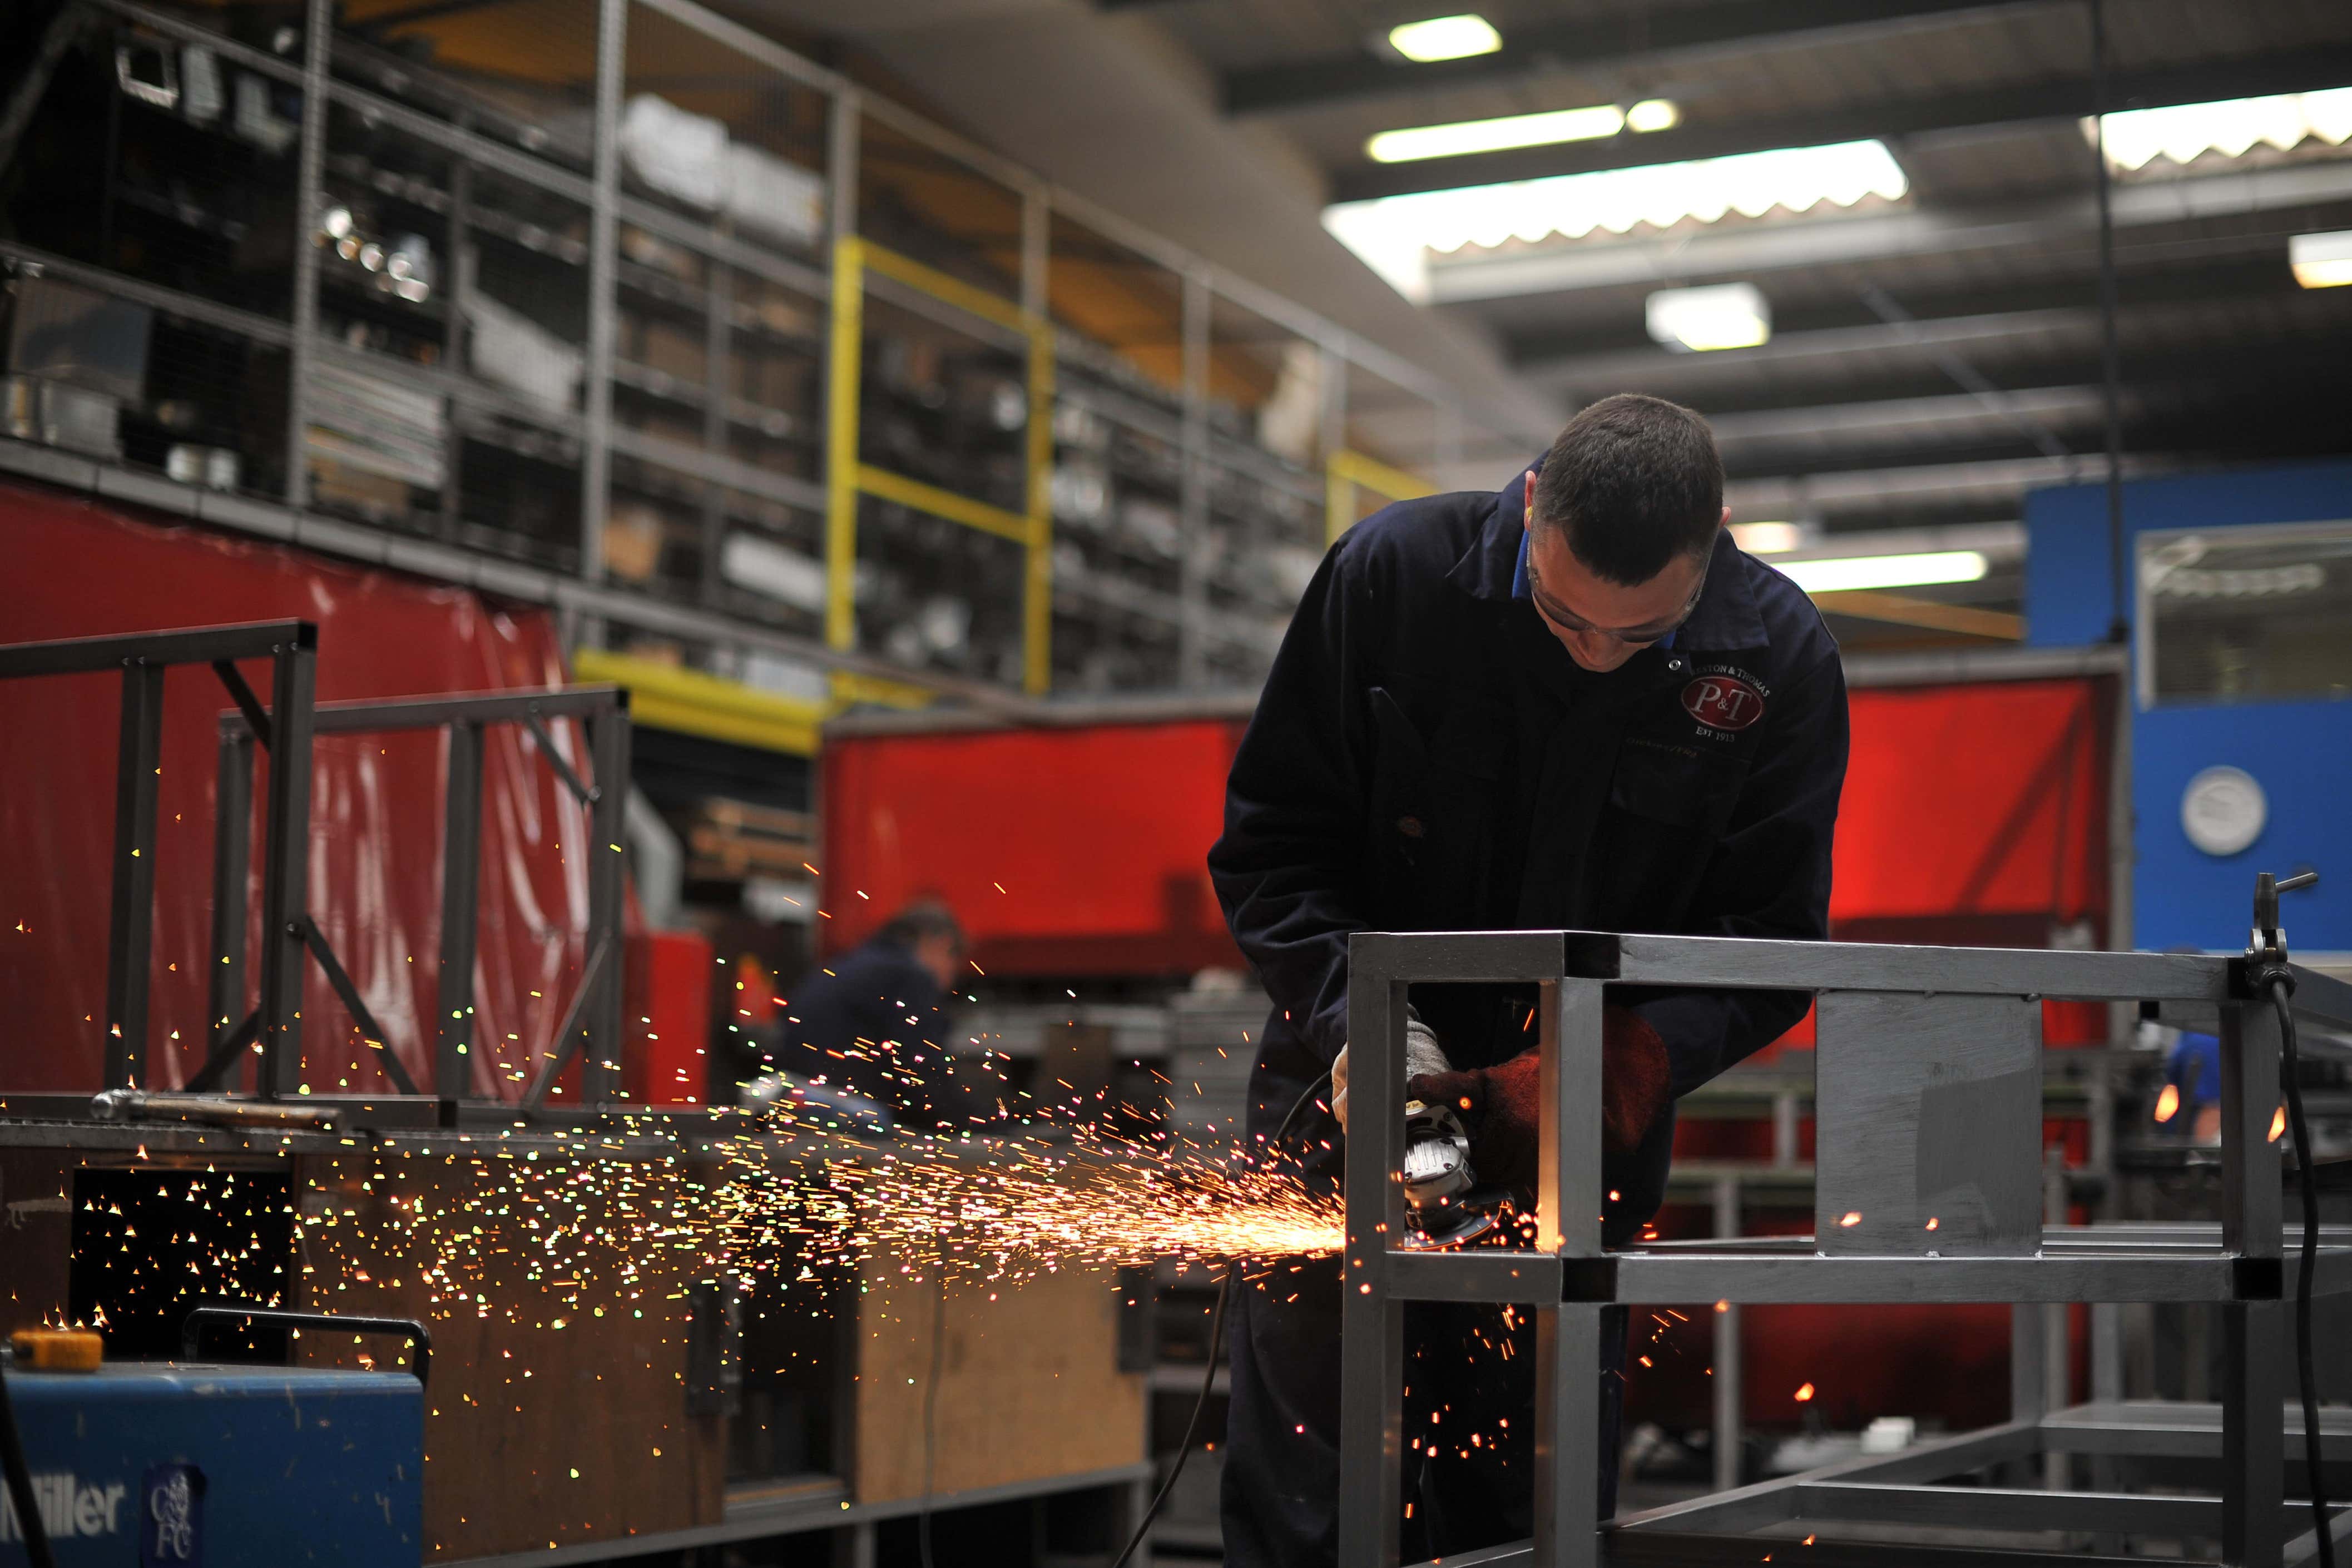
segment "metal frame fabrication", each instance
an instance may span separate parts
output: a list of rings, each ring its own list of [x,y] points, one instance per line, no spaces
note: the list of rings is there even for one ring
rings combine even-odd
[[[2297,1260],[2283,1254],[2280,1148],[2271,1131],[2280,1095],[2281,1028],[2267,998],[2250,989],[2242,960],[2201,956],[1538,932],[1359,936],[1352,942],[1349,1037],[1367,1061],[1356,1079],[1348,1150],[1339,1560],[1349,1564],[1395,1563],[1400,1548],[1404,1302],[1420,1300],[1536,1304],[1535,1538],[1526,1546],[1475,1559],[1579,1568],[1606,1561],[1754,1562],[1758,1531],[1803,1521],[2168,1537],[2220,1542],[2221,1563],[2271,1568],[2309,1561],[2317,1542],[2291,1521],[2284,1472],[2301,1434],[2281,1425]],[[2008,1302],[2016,1305],[2011,1421],[1982,1431],[1610,1521],[1596,1530],[1601,1309],[1609,1303],[1735,1302]],[[1650,1244],[1610,1251],[1601,1243],[1602,1001],[1611,985],[1811,991],[1819,995],[1815,1236]],[[2220,1031],[2223,1050],[2222,1213],[2219,1226],[2044,1227],[2042,1193],[2041,1001],[2045,998],[2135,1002]],[[1535,1249],[1409,1250],[1402,1187],[1404,1006],[1414,983],[1540,982],[1541,1156]],[[2221,1307],[2227,1364],[2219,1406],[2098,1405],[2055,1410],[2046,1392],[2042,1304],[2077,1301],[2202,1301]],[[2104,1478],[2148,1455],[2208,1460],[2220,1486],[2200,1497],[1933,1484],[1979,1469],[2087,1454]],[[2352,1029],[2352,986],[2297,967],[2294,1015],[2322,1028]],[[2352,1292],[2352,1231],[2330,1228],[2317,1259],[2315,1293]],[[2047,1554],[1904,1543],[1906,1562],[2057,1561]],[[2352,1421],[2326,1427],[2330,1460],[2352,1460]],[[1840,1542],[1811,1547],[1812,1558],[1838,1561]],[[2331,1526],[2338,1541],[2352,1537],[2349,1509]]]
[[[627,693],[614,686],[335,702],[312,709],[312,734],[362,734],[436,728],[446,736],[445,830],[441,853],[441,912],[433,1087],[443,1125],[453,1125],[469,1078],[480,860],[483,730],[491,724],[521,725],[565,791],[586,811],[590,901],[587,953],[576,990],[520,1104],[540,1110],[570,1060],[582,1059],[581,1104],[600,1105],[619,1101],[625,1040],[622,1026],[623,845],[631,737]],[[215,813],[213,943],[223,961],[213,970],[213,1049],[191,1089],[236,1088],[251,1027],[229,1030],[243,989],[242,940],[247,916],[245,873],[256,742],[268,737],[268,716],[242,709],[221,716]],[[402,1094],[419,1093],[311,914],[299,915],[299,943],[309,949]],[[547,723],[566,717],[579,720],[586,733],[591,774],[585,780],[565,758]]]
[[[1180,515],[1192,530],[1205,529],[1213,474],[1248,474],[1339,507],[1358,484],[1391,497],[1427,492],[1427,484],[1349,447],[1349,368],[1430,414],[1433,460],[1458,453],[1467,409],[1458,392],[1410,363],[889,101],[691,0],[579,0],[597,31],[584,172],[488,99],[455,116],[403,100],[415,72],[374,59],[356,38],[335,33],[328,0],[309,0],[303,48],[291,57],[238,44],[195,17],[127,0],[85,0],[109,17],[299,91],[291,299],[280,319],[13,242],[0,241],[0,261],[131,300],[236,339],[289,353],[288,474],[279,494],[208,490],[121,464],[0,438],[0,467],[227,527],[554,606],[581,617],[716,646],[727,659],[754,649],[788,654],[845,676],[883,676],[1015,709],[1051,685],[1050,637],[1055,595],[1050,496],[1057,364],[1102,357],[1103,347],[1054,320],[1048,293],[1052,223],[1061,217],[1172,279],[1181,305],[1181,386],[1163,409],[1085,388],[1071,396],[1098,414],[1179,446]],[[586,243],[532,232],[531,249],[585,273],[584,392],[572,407],[538,402],[467,373],[452,353],[438,366],[349,346],[321,326],[319,227],[325,211],[331,106],[447,158],[455,173],[442,201],[451,233],[514,231],[516,223],[469,194],[477,169],[586,212]],[[762,418],[799,419],[730,395],[726,332],[712,328],[700,444],[615,421],[614,385],[640,386],[648,371],[618,361],[616,329],[624,291],[640,285],[621,254],[624,226],[813,301],[831,325],[820,354],[824,410],[814,478],[735,456],[725,435],[737,403]],[[625,187],[619,127],[630,68],[629,23],[642,12],[685,29],[714,53],[712,80],[817,93],[824,99],[825,234],[803,259]],[[535,453],[561,451],[582,476],[577,541],[486,548],[451,501],[411,528],[349,522],[313,511],[307,439],[313,379],[331,369],[446,401],[469,437],[489,420],[519,425]],[[856,416],[863,293],[870,286],[1010,341],[1026,357],[1029,406],[1023,509],[1009,511],[859,461]],[[871,495],[1011,539],[1024,548],[1021,687],[915,666],[857,652],[854,604],[856,497]],[[706,506],[702,581],[684,595],[630,586],[605,571],[603,541],[615,455],[822,521],[825,596],[814,635],[787,615],[769,622],[730,599],[713,565],[722,539],[716,499]],[[861,126],[886,127],[947,167],[1009,192],[1021,210],[1016,300],[873,245],[858,233]],[[1213,427],[1207,417],[1212,308],[1223,304],[1318,351],[1326,389],[1321,476]],[[1207,645],[1265,649],[1263,628],[1228,623],[1198,570],[1187,566],[1173,593],[1087,572],[1066,581],[1070,593],[1116,608],[1140,606],[1176,627],[1182,682],[1205,679]],[[1499,414],[1479,427],[1511,429]]]
[[[523,725],[565,790],[588,812],[590,923],[580,985],[520,1106],[539,1112],[568,1061],[580,1056],[583,1107],[619,1102],[626,1042],[622,1026],[623,838],[631,739],[627,693],[610,686],[314,703],[318,632],[312,622],[283,621],[0,645],[0,679],[121,672],[122,683],[105,1015],[105,1090],[146,1087],[163,680],[172,665],[209,664],[237,706],[220,716],[214,843],[210,1049],[189,1090],[241,1092],[246,1054],[260,1058],[252,1093],[265,1102],[301,1094],[305,1104],[360,1106],[362,1120],[384,1125],[402,1122],[383,1098],[309,1095],[299,1085],[304,956],[313,958],[367,1039],[402,1096],[420,1095],[307,904],[314,737],[437,728],[448,736],[435,1088],[439,1124],[455,1126],[467,1076],[479,883],[482,729],[495,723]],[[257,1001],[246,1008],[256,750],[270,757],[262,832],[260,937]],[[569,717],[585,727],[591,775],[583,780],[546,727]],[[236,664],[266,657],[274,664],[271,700],[266,707]],[[55,1111],[54,1096],[16,1096]],[[87,1114],[86,1097],[67,1109]]]
[[[300,1058],[301,930],[305,928],[316,626],[309,622],[287,621],[0,645],[0,678],[121,671],[122,682],[104,1031],[106,1090],[141,1088],[148,1071],[148,1014],[165,674],[174,664],[209,664],[271,755],[262,885],[262,944],[257,1002],[238,1032],[261,1055],[260,1094],[270,1099],[290,1091]],[[273,663],[272,706],[266,712],[236,663],[263,657]],[[250,796],[239,822],[238,890],[241,907],[247,866],[242,832],[250,816]],[[236,951],[244,946],[243,919],[234,930]]]

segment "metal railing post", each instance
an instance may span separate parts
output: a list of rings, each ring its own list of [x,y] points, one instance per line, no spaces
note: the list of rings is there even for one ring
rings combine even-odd
[[[153,919],[156,816],[165,666],[136,656],[125,661],[121,683],[104,1038],[106,1087],[144,1087],[148,1073],[148,1010]]]
[[[1024,689],[1030,695],[1044,695],[1052,685],[1053,552],[1052,484],[1056,364],[1049,307],[1050,210],[1043,189],[1032,187],[1022,193],[1022,304],[1027,332],[1026,374],[1028,412],[1024,447],[1024,507],[1027,524],[1024,566],[1023,666]]]
[[[618,138],[624,81],[629,0],[598,0],[595,78],[593,103],[592,194],[588,261],[588,299],[583,406],[579,578],[593,585],[604,578],[604,531],[609,501],[612,423],[612,376],[617,314],[618,212],[621,198]]]
[[[580,1082],[583,1103],[593,1105],[617,1102],[623,1092],[625,1040],[622,1012],[624,960],[622,918],[625,892],[625,816],[629,786],[631,722],[625,696],[611,709],[584,720],[592,755],[593,793],[590,805],[589,952],[602,945],[606,959],[593,980],[597,988],[583,1015],[587,1039]]]
[[[1718,1490],[1728,1490],[1741,1484],[1744,1439],[1742,1434],[1744,1385],[1741,1352],[1741,1308],[1738,1302],[1720,1301],[1714,1312],[1715,1337],[1713,1362],[1714,1446],[1714,1486]],[[1740,1181],[1735,1174],[1717,1177],[1714,1196],[1714,1231],[1719,1239],[1738,1238],[1743,1231]]]
[[[241,725],[223,724],[218,740],[215,792],[212,939],[208,967],[209,1048],[215,1051],[240,1026],[247,1012],[247,958],[254,756],[252,730]],[[238,1092],[245,1077],[242,1059],[226,1063],[216,1085],[225,1092]]]
[[[1591,1568],[1598,1557],[1601,1322],[1606,1307],[1592,1302],[1538,1302],[1536,1313],[1537,1352],[1533,1562],[1539,1568]],[[1601,1252],[1601,1068],[1604,987],[1599,980],[1563,978],[1543,987],[1539,1102],[1543,1114],[1538,1193],[1538,1249],[1567,1259],[1598,1257]]]
[[[1206,277],[1197,270],[1184,272],[1181,279],[1181,465],[1179,476],[1180,516],[1178,685],[1188,690],[1206,685],[1207,570],[1211,545],[1209,492],[1211,334],[1213,298]]]
[[[441,931],[436,1002],[436,1037],[433,1092],[444,1103],[444,1122],[454,1121],[453,1108],[471,1085],[476,1011],[474,984],[478,938],[484,728],[478,723],[458,719],[446,726],[445,821],[442,858]]]
[[[2221,1306],[2224,1344],[2221,1408],[2223,1434],[2223,1560],[2234,1568],[2272,1568],[2282,1561],[2286,1538],[2283,1503],[2285,1458],[2281,1412],[2287,1395],[2286,1355],[2289,1322],[2283,1296],[2281,1145],[2271,1137],[2280,1099],[2279,1061],[2282,1043],[2277,1019],[2267,1003],[2229,1002],[2221,1007],[2222,1245],[2250,1285],[2266,1291],[2269,1299],[2227,1301]]]
[[[293,241],[292,332],[288,357],[288,417],[285,495],[289,506],[299,511],[310,505],[307,440],[309,392],[318,335],[320,255],[313,238],[318,227],[317,202],[322,177],[328,124],[334,0],[307,0],[305,10],[303,78]]]
[[[264,873],[258,1015],[261,1065],[256,1086],[260,1098],[275,1099],[297,1090],[301,1061],[300,1021],[306,951],[302,929],[307,902],[316,632],[305,624],[295,640],[275,646]]]
[[[1400,1560],[1402,1497],[1403,1307],[1389,1291],[1387,1250],[1391,1239],[1402,1234],[1405,1219],[1400,1174],[1404,1153],[1402,1092],[1406,988],[1382,964],[1367,964],[1360,952],[1351,961],[1349,986],[1349,1133],[1345,1144],[1345,1207],[1341,1364],[1341,1430],[1345,1435],[1379,1434],[1377,1443],[1343,1441],[1339,1491],[1339,1561],[1355,1568],[1390,1568]]]
[[[856,646],[855,578],[858,501],[859,404],[862,366],[864,277],[862,253],[856,233],[860,116],[858,95],[845,87],[836,89],[829,107],[828,133],[829,227],[831,256],[825,393],[826,573],[825,644],[837,651]]]

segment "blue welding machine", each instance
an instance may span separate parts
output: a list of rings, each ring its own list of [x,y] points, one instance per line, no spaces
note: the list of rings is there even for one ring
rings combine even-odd
[[[87,1373],[14,1372],[7,1378],[34,1490],[58,1568],[265,1568],[309,1563],[358,1568],[416,1568],[422,1554],[422,1385],[406,1373],[130,1363]],[[16,1509],[0,1487],[0,1566],[28,1560]]]

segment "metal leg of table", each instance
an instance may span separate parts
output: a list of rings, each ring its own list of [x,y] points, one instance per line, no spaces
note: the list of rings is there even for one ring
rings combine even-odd
[[[1403,1308],[1389,1292],[1384,1256],[1389,1238],[1401,1233],[1404,1220],[1402,1191],[1391,1174],[1401,1169],[1403,1155],[1402,1071],[1406,988],[1359,963],[1351,975],[1350,1019],[1349,1132],[1345,1153],[1346,1202],[1341,1389],[1342,1452],[1339,1477],[1339,1560],[1354,1568],[1391,1568],[1401,1552]]]
[[[1131,1534],[1149,1511],[1154,1488],[1150,1478],[1139,1478],[1127,1485],[1125,1501],[1125,1520],[1122,1535]],[[1129,1560],[1134,1568],[1151,1568],[1153,1542],[1148,1533]]]
[[[2090,1338],[2089,1353],[2090,1396],[2095,1404],[2113,1404],[2124,1398],[2123,1307],[2114,1302],[2094,1302],[2088,1306]],[[2121,1468],[2113,1455],[2095,1454],[2088,1458],[2088,1485],[2093,1491],[2110,1493],[2123,1490]],[[2103,1534],[2093,1542],[2094,1552],[2120,1556],[2124,1544],[2121,1535]]]
[[[1714,1312],[1715,1343],[1712,1372],[1714,1409],[1714,1484],[1717,1490],[1729,1490],[1741,1484],[1744,1439],[1741,1427],[1743,1391],[1741,1348],[1741,1308],[1738,1303],[1725,1302]],[[1734,1238],[1741,1233],[1740,1183],[1736,1176],[1718,1178],[1714,1193],[1715,1231],[1719,1238]]]
[[[2281,1414],[2287,1389],[2285,1360],[2291,1329],[2288,1305],[2281,1300],[2227,1303],[2220,1308],[2222,1337],[2223,1558],[2235,1568],[2273,1568],[2283,1561],[2285,1530],[2284,1514],[2284,1450]],[[2222,1009],[2223,1246],[2242,1256],[2250,1269],[2276,1264],[2281,1255],[2283,1207],[2279,1145],[2269,1137],[2279,1092],[2280,1032],[2270,1008],[2236,1004]]]
[[[2063,1409],[2072,1404],[2070,1302],[2051,1302],[2042,1307],[2044,1391],[2042,1407],[2045,1412]],[[2063,1228],[2068,1221],[2068,1191],[2063,1145],[2053,1144],[2044,1149],[2043,1179],[2043,1220],[2046,1228]],[[2071,1485],[2072,1455],[2048,1448],[2042,1457],[2042,1485],[2050,1490],[2063,1490]]]
[[[2283,1561],[2285,1535],[2284,1488],[2285,1458],[2282,1411],[2287,1387],[2284,1357],[2290,1326],[2286,1302],[2266,1301],[2228,1304],[2220,1309],[2224,1340],[2225,1371],[2221,1399],[2223,1430],[2221,1490],[2223,1497],[2223,1561],[2235,1568],[2276,1568]]]
[[[1537,1417],[1534,1568],[1598,1568],[1601,1559],[1597,1521],[1599,1503],[1601,1307],[1584,1303],[1538,1308]]]
[[[1602,1306],[1573,1303],[1538,1308],[1533,1560],[1538,1568],[1594,1568],[1601,1559],[1598,1535]],[[1565,979],[1546,988],[1540,1102],[1552,1111],[1539,1164],[1538,1248],[1569,1258],[1599,1256],[1602,1226],[1592,1196],[1601,1190],[1601,1089],[1604,991],[1600,983]]]

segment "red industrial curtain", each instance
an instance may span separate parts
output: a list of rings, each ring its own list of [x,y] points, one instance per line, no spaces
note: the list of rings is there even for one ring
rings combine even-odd
[[[52,492],[0,484],[0,640],[17,642],[289,618],[320,624],[316,695],[321,701],[557,685],[565,678],[558,639],[545,614],[500,608],[467,591],[328,561],[300,550],[143,521]],[[100,1083],[120,681],[95,675],[0,681],[0,1091],[95,1091]],[[315,749],[309,905],[414,1080],[432,1084],[445,748],[437,730],[390,736],[320,736]],[[486,732],[473,1092],[513,1096],[560,1021],[579,976],[587,904],[585,821],[519,729],[494,726]],[[230,704],[209,670],[197,665],[167,675],[158,839],[149,1082],[178,1087],[203,1061],[207,1037],[213,810],[218,714]],[[314,964],[309,967],[303,1008],[304,1081],[317,1092],[385,1092],[390,1084]],[[552,731],[575,768],[589,766],[576,726]]]
[[[1832,920],[1839,936],[2044,946],[2053,927],[2087,921],[2103,927],[2107,905],[2107,782],[2105,738],[2108,694],[2088,678],[1859,690],[1852,694],[1853,752],[1836,833]]]
[[[1152,972],[1237,959],[1222,932],[1202,862],[1216,835],[1236,725],[1194,720],[1075,728],[852,737],[829,745],[824,758],[826,951],[854,944],[908,896],[942,894],[971,925],[982,957],[1029,973]],[[1856,690],[1852,694],[1853,752],[1836,835],[1832,926],[1841,939],[2040,946],[2085,921],[2095,940],[2104,936],[2107,883],[2107,691],[2091,679],[2063,679]]]
[[[825,854],[820,939],[826,953],[856,944],[907,899],[929,894],[949,901],[971,933],[974,960],[990,974],[1175,974],[1244,962],[1226,934],[1204,864],[1220,828],[1224,784],[1241,727],[1229,719],[1198,719],[1076,727],[856,737],[827,744],[822,774]]]

